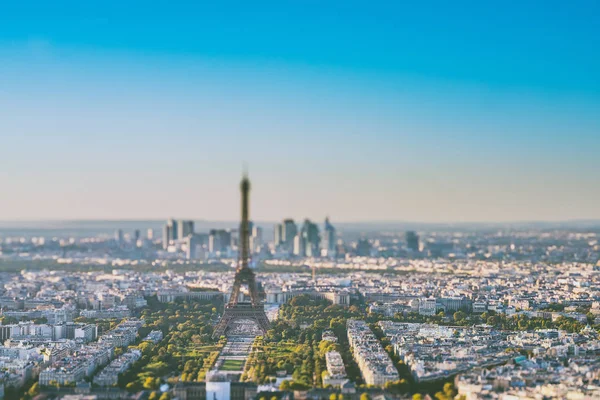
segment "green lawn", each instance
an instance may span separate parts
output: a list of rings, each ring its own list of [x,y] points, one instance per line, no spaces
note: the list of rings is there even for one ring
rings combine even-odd
[[[220,370],[225,371],[240,371],[242,370],[244,365],[244,361],[242,360],[236,360],[228,359],[226,360],[225,360],[220,368]]]

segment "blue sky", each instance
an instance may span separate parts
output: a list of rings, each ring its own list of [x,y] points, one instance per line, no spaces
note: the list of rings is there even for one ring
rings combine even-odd
[[[1,177],[0,219],[161,218],[172,216],[227,220],[238,218],[237,184],[243,162],[247,162],[253,182],[252,215],[259,220],[275,220],[288,216],[321,219],[327,214],[337,221],[403,220],[408,221],[501,221],[600,218],[600,111],[600,5],[596,2],[507,2],[500,5],[487,2],[423,2],[419,5],[402,5],[397,2],[217,2],[210,4],[159,2],[1,2],[0,6],[0,149]]]

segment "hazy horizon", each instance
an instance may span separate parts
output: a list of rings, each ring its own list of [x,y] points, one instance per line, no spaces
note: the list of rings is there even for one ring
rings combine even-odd
[[[368,220],[356,221],[342,220],[338,221],[329,219],[333,225],[377,225],[381,226],[392,225],[411,225],[434,226],[475,226],[480,225],[497,226],[520,225],[571,225],[575,226],[586,225],[593,225],[600,224],[600,219],[555,220],[526,220],[504,221],[443,221],[431,222],[403,220]],[[161,226],[170,218],[156,219],[18,219],[10,220],[6,219],[0,220],[0,228],[8,226],[24,226],[31,224],[38,226],[45,224],[103,224],[122,223],[133,224],[137,223],[148,224],[161,224]],[[173,217],[172,219],[179,220],[190,220],[196,223],[221,225],[224,224],[239,224],[239,219],[215,220],[200,218]],[[306,218],[318,224],[323,223],[325,218],[311,218],[307,217],[293,218],[288,216],[277,220],[257,220],[251,219],[255,224],[264,225],[281,223],[283,219],[292,218],[297,224],[301,224]]]

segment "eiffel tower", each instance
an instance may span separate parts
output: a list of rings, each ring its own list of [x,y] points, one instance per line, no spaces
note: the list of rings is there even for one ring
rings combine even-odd
[[[240,249],[237,267],[230,299],[219,322],[214,329],[213,338],[216,339],[222,336],[226,335],[227,331],[236,320],[246,319],[254,321],[264,335],[269,327],[269,322],[264,311],[263,305],[259,298],[254,272],[249,267],[248,263],[250,258],[249,243],[249,212],[248,210],[250,183],[246,175],[241,182],[242,203],[241,201],[242,215],[240,241]],[[250,295],[250,302],[240,302],[239,298],[241,286],[246,284]]]

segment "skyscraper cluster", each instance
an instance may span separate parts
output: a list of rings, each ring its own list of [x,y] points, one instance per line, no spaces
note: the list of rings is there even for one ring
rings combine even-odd
[[[239,242],[239,230],[231,229],[212,229],[207,233],[199,233],[194,231],[194,222],[190,220],[181,220],[169,219],[163,227],[162,247],[169,252],[183,251],[186,255],[186,259],[198,259],[230,257],[235,256]],[[263,229],[250,222],[249,225],[250,231],[249,244],[251,253],[259,253],[266,245],[263,236]]]
[[[275,225],[274,230],[274,243],[276,247],[286,251],[292,254],[294,249],[294,240],[297,234],[297,227],[293,219],[285,219],[282,223]]]
[[[403,242],[397,241],[389,242],[386,238],[372,239],[363,235],[350,244],[343,242],[348,237],[342,237],[331,222],[330,217],[326,217],[321,225],[307,218],[298,223],[291,218],[284,219],[273,227],[273,240],[271,241],[271,231],[248,221],[249,237],[248,250],[254,261],[278,259],[286,260],[306,257],[313,258],[339,259],[344,258],[349,254],[365,257],[386,256],[397,254],[413,257],[422,257],[426,247],[427,253],[439,256],[452,250],[451,244],[436,241],[423,244],[419,235],[414,231],[406,231]],[[194,221],[181,219],[169,219],[163,227],[162,247],[165,252],[163,256],[167,258],[175,258],[183,253],[188,260],[231,259],[237,257],[240,246],[239,239],[241,228],[231,229],[215,228],[203,233],[195,232]],[[138,242],[138,246],[150,246],[154,235],[151,229],[148,233],[148,240],[138,240],[140,233],[137,229],[133,235],[133,243]],[[115,242],[124,241],[118,239],[125,236],[125,244],[129,243],[129,237],[118,230],[115,234]]]
[[[322,236],[320,232],[319,226],[306,218],[299,229],[293,219],[286,219],[274,226],[274,240],[275,248],[284,252],[300,257],[318,257],[322,256],[333,257],[336,255],[336,249],[337,245],[336,238],[336,230],[330,222],[326,217]]]
[[[233,242],[233,238],[232,231],[223,229],[213,229],[209,231],[208,245],[208,249],[211,254],[215,254],[219,253],[224,254],[232,247]]]
[[[163,248],[167,249],[170,244],[175,241],[180,240],[184,240],[189,236],[194,234],[194,222],[190,220],[179,220],[169,219],[163,229]]]
[[[304,220],[300,226],[293,220],[289,218],[274,226],[274,243],[265,239],[263,228],[249,221],[249,248],[250,254],[259,254],[263,257],[270,258],[274,255],[286,258],[290,257],[335,257],[345,252],[338,251],[339,244],[335,228],[327,217],[322,227],[308,219]],[[240,229],[212,229],[206,233],[198,233],[194,231],[194,222],[190,220],[181,220],[169,219],[163,228],[162,248],[169,253],[184,252],[187,259],[231,258],[236,256],[239,246]]]

